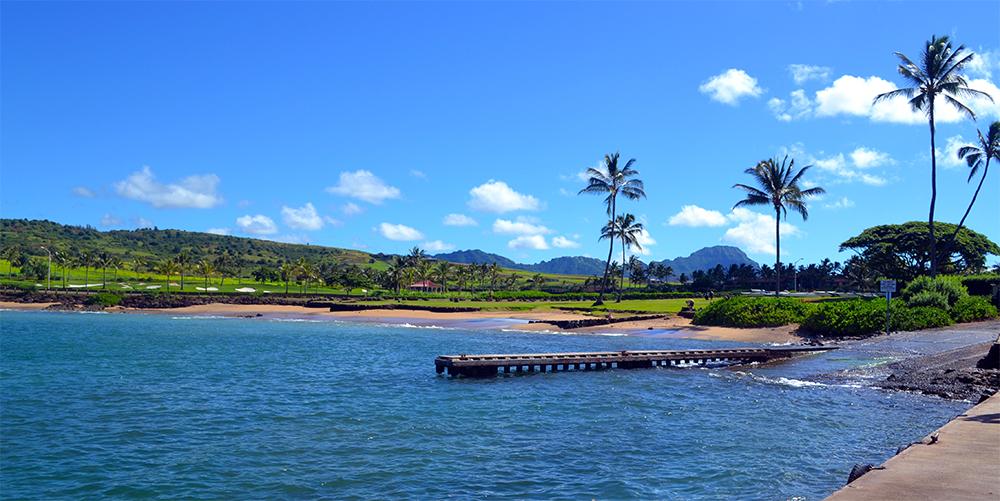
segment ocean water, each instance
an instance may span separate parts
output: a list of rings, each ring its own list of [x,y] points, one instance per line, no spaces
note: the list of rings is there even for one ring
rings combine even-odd
[[[823,384],[812,375],[872,362],[860,356],[830,353],[769,367],[624,370],[515,376],[484,380],[456,379],[436,375],[432,361],[438,354],[732,346],[663,336],[614,336],[523,333],[491,323],[492,329],[405,327],[337,322],[0,311],[0,495],[4,498],[209,498],[242,499],[348,498],[485,499],[820,499],[841,486],[854,462],[880,463],[900,446],[918,439],[970,406],[929,397],[880,391],[859,384]]]

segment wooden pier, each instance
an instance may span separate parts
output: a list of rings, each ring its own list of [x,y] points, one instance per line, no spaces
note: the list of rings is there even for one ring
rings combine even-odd
[[[434,360],[437,374],[447,373],[452,376],[481,377],[493,377],[499,374],[543,372],[584,371],[615,369],[629,369],[717,364],[741,364],[755,362],[763,362],[791,357],[798,354],[828,351],[837,348],[824,346],[804,346],[798,347],[763,348],[745,348],[706,350],[654,350],[603,352],[462,355],[441,355]]]

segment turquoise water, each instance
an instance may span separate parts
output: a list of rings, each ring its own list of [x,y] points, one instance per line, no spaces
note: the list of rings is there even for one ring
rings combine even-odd
[[[882,462],[900,445],[918,439],[969,405],[848,385],[810,383],[807,375],[845,364],[845,358],[816,359],[759,369],[662,369],[526,375],[485,380],[452,379],[434,374],[433,359],[437,354],[657,348],[698,348],[720,344],[662,337],[553,335],[490,330],[409,328],[333,322],[299,322],[262,319],[176,318],[164,315],[100,315],[70,313],[0,312],[0,495],[6,498],[170,497],[175,498],[496,498],[819,499],[841,486],[854,462]]]

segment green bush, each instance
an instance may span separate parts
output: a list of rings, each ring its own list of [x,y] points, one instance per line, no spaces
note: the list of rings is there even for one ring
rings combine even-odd
[[[736,327],[772,327],[801,322],[811,310],[813,306],[796,299],[788,298],[754,297],[736,296],[715,301],[697,311],[692,322],[697,325],[706,325]]]
[[[907,300],[907,304],[911,306],[924,306],[928,304],[920,304],[919,300],[932,303],[938,300],[925,293],[929,292],[943,296],[947,303],[946,308],[950,308],[960,299],[968,296],[968,291],[962,284],[960,279],[955,276],[941,276],[933,279],[927,276],[920,276],[911,281],[902,292],[902,297]],[[912,302],[915,298],[919,298],[917,302]]]
[[[946,310],[930,307],[905,307],[892,310],[892,331],[910,331],[947,326],[953,323],[952,319]]]
[[[876,334],[884,331],[886,318],[885,301],[880,299],[855,299],[851,300],[825,302],[818,305],[802,322],[801,329],[809,333],[833,337],[846,336],[863,336]],[[940,308],[925,306],[909,307],[903,300],[893,299],[891,306],[890,331],[911,331],[950,325],[952,320],[947,311]]]
[[[104,292],[105,293],[100,293],[88,297],[85,302],[88,305],[94,305],[106,307],[115,306],[121,303],[122,299],[119,295],[112,293]]]
[[[949,298],[944,293],[933,290],[923,290],[910,297],[907,301],[907,306],[914,307],[931,307],[945,310],[949,310]]]
[[[802,322],[801,329],[810,333],[833,337],[844,336],[861,336],[873,334],[885,329],[885,300],[871,299],[853,299],[855,300],[833,301],[820,303],[814,309]],[[903,308],[903,303],[897,300],[892,303],[897,310]]]
[[[951,315],[955,322],[961,323],[996,318],[998,315],[998,310],[987,298],[980,296],[969,296],[958,301],[953,307],[951,311]]]

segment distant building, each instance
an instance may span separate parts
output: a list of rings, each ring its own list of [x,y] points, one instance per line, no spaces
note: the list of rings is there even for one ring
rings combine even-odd
[[[417,291],[421,291],[425,292],[430,291],[434,291],[442,288],[440,285],[428,280],[416,282],[408,286],[408,289]]]

